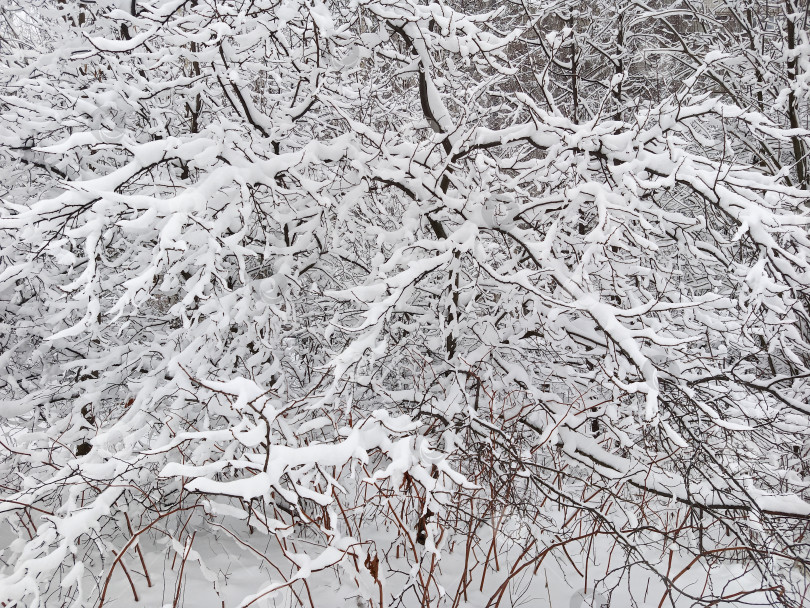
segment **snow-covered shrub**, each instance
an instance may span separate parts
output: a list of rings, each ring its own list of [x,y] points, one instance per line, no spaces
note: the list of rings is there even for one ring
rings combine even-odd
[[[609,597],[613,605],[708,604],[741,601],[799,606],[806,590],[808,377],[808,199],[801,152],[809,138],[792,120],[806,109],[806,39],[793,42],[790,78],[761,78],[781,104],[750,106],[732,77],[740,59],[668,24],[668,7],[600,7],[585,14],[545,5],[465,6],[398,1],[100,0],[9,4],[1,31],[0,90],[0,605],[7,606],[170,605],[337,605],[477,607]],[[654,74],[646,55],[679,39],[693,45],[670,74]],[[605,27],[626,12],[616,40]]]

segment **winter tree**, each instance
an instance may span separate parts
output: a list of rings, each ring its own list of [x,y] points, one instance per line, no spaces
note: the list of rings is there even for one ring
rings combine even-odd
[[[357,606],[441,608],[566,605],[631,606],[803,605],[808,593],[810,369],[810,110],[808,10],[795,0],[637,3],[613,0],[418,3],[410,0],[4,0],[0,41],[0,606]]]

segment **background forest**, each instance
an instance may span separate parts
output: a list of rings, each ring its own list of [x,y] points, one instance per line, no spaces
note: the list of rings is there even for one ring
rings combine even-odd
[[[810,45],[807,4],[797,0],[449,0],[1,0],[0,5],[0,606],[5,608],[74,606],[468,608],[615,606],[803,606],[810,602]]]

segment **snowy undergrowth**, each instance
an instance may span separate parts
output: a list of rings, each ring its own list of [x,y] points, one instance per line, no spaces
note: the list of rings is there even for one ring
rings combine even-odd
[[[5,608],[131,605],[432,607],[802,605],[807,592],[808,470],[806,458],[810,392],[807,129],[809,45],[799,9],[790,2],[762,22],[747,4],[731,2],[732,21],[719,9],[594,1],[492,5],[393,1],[154,0],[8,1],[0,33],[0,602]]]

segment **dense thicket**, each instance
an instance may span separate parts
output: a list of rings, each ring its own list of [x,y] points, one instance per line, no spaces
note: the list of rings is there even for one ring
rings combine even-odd
[[[0,41],[0,606],[83,606],[161,601],[170,605],[334,605],[349,597],[369,606],[518,606],[525,601],[556,603],[567,588],[596,605],[802,605],[808,590],[808,426],[810,422],[809,47],[806,7],[793,0],[696,2],[553,1],[419,3],[415,0],[37,0],[5,0]]]

